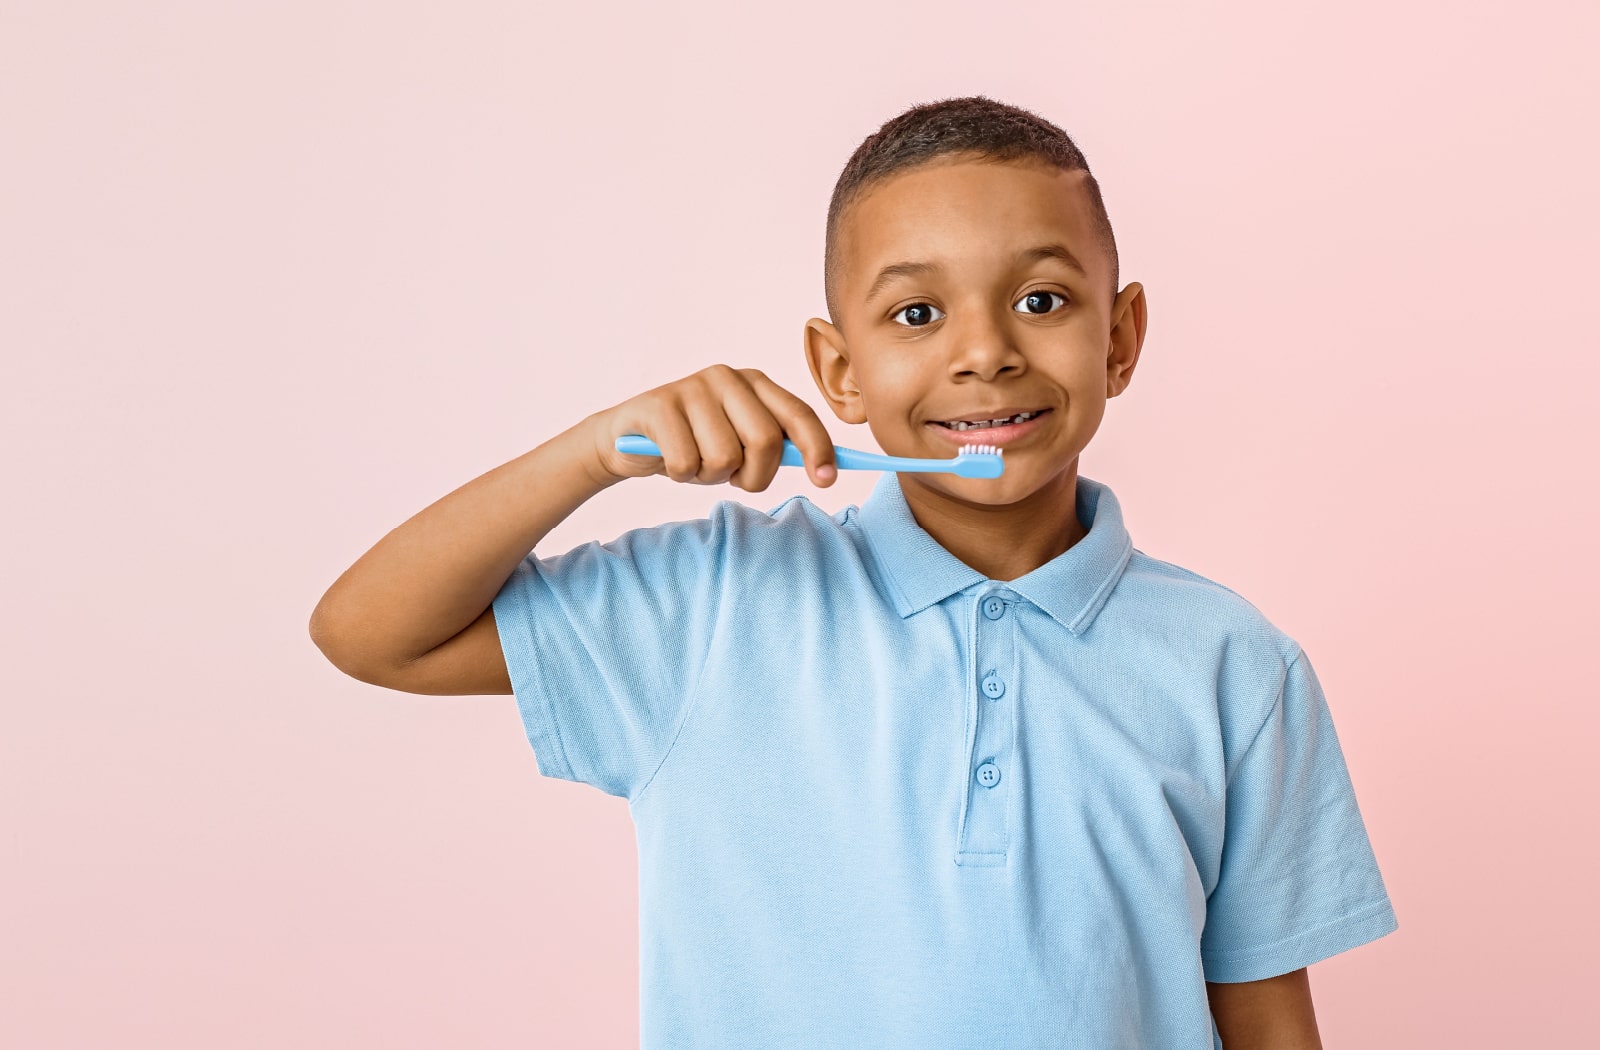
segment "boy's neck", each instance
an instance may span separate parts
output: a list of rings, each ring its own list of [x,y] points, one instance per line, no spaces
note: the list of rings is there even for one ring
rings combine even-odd
[[[900,474],[902,492],[917,524],[960,561],[996,581],[1012,581],[1061,555],[1088,534],[1076,514],[1077,460],[1022,502],[1004,506],[986,507],[954,499],[907,474]]]

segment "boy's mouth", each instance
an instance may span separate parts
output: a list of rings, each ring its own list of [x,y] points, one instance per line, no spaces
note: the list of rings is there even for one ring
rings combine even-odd
[[[941,426],[958,431],[992,429],[1021,423],[1044,414],[1049,409],[1039,409],[1020,412],[1009,416],[984,419],[940,421],[932,421]]]
[[[942,438],[959,446],[973,442],[1002,445],[1021,438],[1042,426],[1040,419],[1051,411],[1047,408],[1023,411],[999,417],[928,421],[928,425]]]

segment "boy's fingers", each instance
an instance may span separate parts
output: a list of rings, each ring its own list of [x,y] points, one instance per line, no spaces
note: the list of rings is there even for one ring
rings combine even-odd
[[[740,382],[727,392],[722,406],[736,430],[743,449],[743,464],[729,482],[753,492],[765,490],[781,466],[784,434],[780,424],[747,382]]]
[[[833,439],[813,409],[796,395],[773,382],[758,370],[745,370],[752,387],[778,421],[786,435],[800,450],[814,483],[824,487],[837,477]]]
[[[686,482],[692,480],[702,467],[700,451],[694,430],[687,416],[681,411],[669,410],[659,413],[655,427],[659,432],[653,438],[661,450],[663,462],[663,473],[675,482]]]
[[[698,470],[686,479],[702,484],[721,484],[737,471],[744,460],[744,448],[738,431],[730,420],[722,403],[713,398],[689,398],[684,407],[685,413],[691,423],[699,457]]]

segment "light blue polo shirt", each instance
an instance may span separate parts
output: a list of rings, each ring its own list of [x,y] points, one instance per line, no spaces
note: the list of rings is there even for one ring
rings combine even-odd
[[[492,603],[521,718],[541,772],[627,798],[638,836],[642,1047],[1081,1048],[1085,1050],[1217,1050],[1204,981],[1243,982],[1287,973],[1398,929],[1310,656],[1229,588],[1135,549],[1111,488],[1079,474],[1076,511],[1089,534],[1060,556],[1012,582],[992,580],[955,558],[915,522],[895,473],[884,473],[866,502],[831,515],[800,495],[766,512],[723,499],[702,519],[663,524],[521,563]]]

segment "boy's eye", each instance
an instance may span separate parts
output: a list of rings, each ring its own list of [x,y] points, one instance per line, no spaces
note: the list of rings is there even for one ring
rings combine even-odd
[[[937,308],[927,303],[914,303],[898,311],[893,317],[897,319],[900,315],[914,312],[920,320],[907,319],[906,327],[923,327],[944,316]],[[1028,294],[1018,301],[1018,304],[1028,304],[1046,307],[1042,309],[1026,309],[1022,312],[1033,314],[1045,314],[1051,312],[1056,308],[1050,306],[1051,298],[1059,299],[1064,307],[1067,301],[1066,296],[1061,293],[1048,290],[1039,290]],[[939,316],[929,316],[930,311]]]
[[[1042,301],[1048,304],[1048,297],[1053,296],[1062,300],[1063,306],[1066,301],[1066,297],[1060,293],[1047,290],[1040,290],[1030,293],[1022,298],[1018,303],[1037,303]],[[1029,313],[1045,313],[1052,312],[1048,309],[1036,311],[1030,310],[1023,311]]]
[[[928,311],[938,312],[937,308],[927,303],[914,303],[898,311],[893,317],[897,318],[902,314],[912,311],[918,312],[925,319],[920,322],[909,324],[908,327],[921,327],[939,318],[926,316]]]

